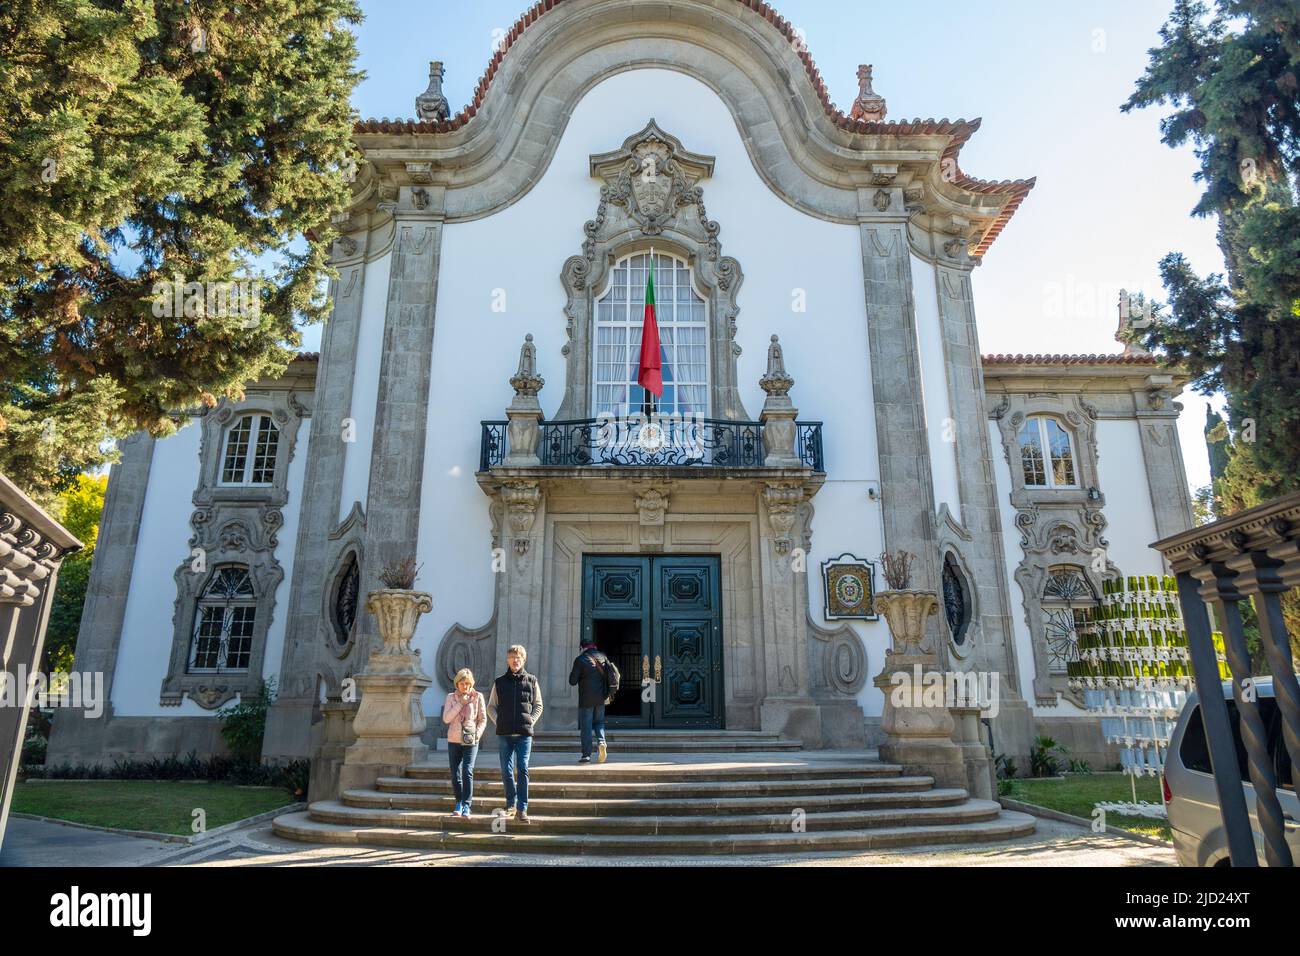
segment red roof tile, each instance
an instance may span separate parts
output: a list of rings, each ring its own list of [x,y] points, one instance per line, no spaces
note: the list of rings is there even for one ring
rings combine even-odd
[[[984,366],[995,365],[1132,365],[1156,367],[1160,365],[1158,357],[1150,355],[1128,355],[1121,354],[1003,354],[983,355],[982,360]]]

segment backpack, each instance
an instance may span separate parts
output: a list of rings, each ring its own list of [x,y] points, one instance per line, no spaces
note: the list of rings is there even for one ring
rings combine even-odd
[[[621,676],[615,664],[606,657],[603,663],[592,656],[591,660],[604,677],[606,694],[605,700],[606,704],[612,703],[620,688]]]

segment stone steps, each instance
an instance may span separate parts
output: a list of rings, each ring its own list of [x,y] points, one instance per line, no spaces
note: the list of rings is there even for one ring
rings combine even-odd
[[[964,802],[969,795],[962,789],[913,789],[828,795],[800,794],[797,799],[766,796],[741,796],[725,798],[665,798],[579,799],[538,798],[534,796],[530,784],[530,815],[574,817],[661,816],[789,814],[796,805],[808,812],[839,812],[874,809],[950,806]],[[339,803],[358,808],[414,810],[448,813],[455,801],[450,792],[400,793],[350,789],[342,794]],[[487,798],[475,782],[475,811],[490,815],[492,809],[505,806],[500,794]]]
[[[570,816],[543,814],[544,808],[530,803],[530,824],[523,824],[493,815],[491,806],[485,806],[470,819],[451,816],[446,810],[438,812],[421,810],[364,808],[335,801],[314,802],[309,808],[311,820],[357,827],[380,827],[474,833],[502,830],[512,833],[606,835],[691,835],[715,833],[793,832],[796,822],[811,832],[908,826],[935,826],[983,822],[997,819],[1001,806],[994,801],[964,800],[949,806],[883,808],[828,812],[805,811],[797,816],[789,809],[773,813],[753,813],[743,816],[730,815],[596,816]]]
[[[407,767],[403,776],[381,776],[372,789],[348,789],[337,800],[315,801],[305,810],[276,817],[272,829],[282,837],[319,843],[555,855],[631,855],[782,854],[1008,840],[1033,832],[1033,817],[1002,811],[996,802],[970,799],[964,788],[936,788],[931,777],[905,774],[900,766],[881,763],[868,753],[724,753],[681,752],[673,759],[645,753],[620,753],[614,763],[577,765],[557,755],[543,754],[530,767],[529,825],[492,815],[505,804],[496,760],[480,763],[475,778],[475,816],[469,820],[448,815],[453,803],[448,766],[434,759]]]
[[[796,852],[860,851],[923,845],[995,842],[1032,834],[1035,820],[1026,814],[1003,811],[994,818],[977,822],[924,826],[910,825],[863,829],[768,833],[616,834],[605,835],[519,832],[520,826],[506,833],[456,831],[449,829],[408,829],[404,827],[336,824],[313,819],[309,811],[286,814],[276,818],[273,826],[278,835],[307,842],[342,845],[373,845],[442,850],[568,855],[668,855],[689,856],[727,854],[761,855]]]
[[[803,745],[798,740],[782,738],[779,734],[756,731],[679,731],[630,729],[622,730],[607,730],[606,737],[611,751],[646,753],[726,753],[749,752],[798,752]],[[577,730],[567,731],[539,731],[533,737],[533,753],[572,752],[576,754],[581,751],[581,739]]]
[[[863,759],[857,763],[839,763],[822,766],[814,764],[793,765],[776,761],[766,764],[752,760],[743,765],[720,763],[699,763],[656,766],[652,771],[639,764],[630,765],[614,762],[605,764],[530,766],[530,786],[542,782],[590,782],[594,779],[604,782],[626,781],[648,783],[709,782],[744,781],[753,779],[758,769],[766,780],[799,780],[813,778],[829,779],[868,777],[891,777],[901,775],[902,766]],[[450,769],[447,761],[431,761],[407,766],[404,779],[450,781]],[[499,776],[498,764],[493,758],[486,762],[480,756],[475,768],[476,787],[490,776]],[[620,755],[619,760],[636,760],[639,755]]]
[[[529,800],[550,798],[595,800],[652,796],[657,799],[674,798],[710,798],[755,795],[795,798],[813,795],[916,790],[933,786],[933,778],[917,776],[865,776],[827,779],[771,780],[761,779],[693,782],[599,781],[570,782],[533,779],[530,768]],[[374,789],[388,793],[451,793],[450,780],[380,776]],[[475,770],[475,796],[502,797],[505,791],[499,775]]]

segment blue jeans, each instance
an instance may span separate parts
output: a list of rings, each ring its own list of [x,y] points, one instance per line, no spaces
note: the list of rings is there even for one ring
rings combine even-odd
[[[578,720],[582,744],[582,756],[591,756],[593,740],[593,729],[596,739],[600,742],[605,742],[605,704],[602,703],[592,708],[578,708]]]
[[[526,811],[528,804],[528,764],[531,752],[532,737],[524,735],[507,735],[498,737],[501,769],[507,809],[516,806],[520,812]]]
[[[452,783],[456,805],[468,807],[472,800],[473,788],[473,773],[478,749],[477,745],[469,746],[448,742],[448,749]]]

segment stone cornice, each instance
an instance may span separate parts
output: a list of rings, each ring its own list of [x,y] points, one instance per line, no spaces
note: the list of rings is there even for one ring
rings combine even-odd
[[[82,543],[50,516],[8,479],[0,474],[0,605],[9,604],[31,606],[41,599],[44,586],[66,555],[82,548]]]
[[[983,363],[983,374],[986,393],[1054,391],[1147,391],[1154,388],[1161,388],[1176,396],[1192,377],[1181,369],[1168,369],[1151,362],[1123,362],[1107,361],[1108,356],[1015,356],[1024,362],[1012,361],[1012,357],[986,356]],[[1053,359],[1071,359],[1071,361],[1053,361]]]
[[[571,112],[587,91],[611,75],[637,68],[669,68],[697,78],[716,91],[735,117],[757,172],[784,201],[813,216],[842,224],[912,217],[966,244],[971,256],[981,257],[1034,182],[987,182],[965,175],[956,161],[961,147],[978,126],[978,121],[869,122],[851,119],[832,107],[806,50],[792,42],[790,27],[765,5],[739,0],[563,0],[536,6],[510,34],[503,53],[498,53],[469,110],[453,119],[439,122],[365,121],[356,126],[356,140],[374,172],[359,179],[356,212],[371,210],[402,187],[418,183],[444,187],[447,222],[479,219],[522,198],[547,169]]]

